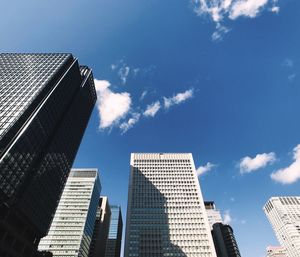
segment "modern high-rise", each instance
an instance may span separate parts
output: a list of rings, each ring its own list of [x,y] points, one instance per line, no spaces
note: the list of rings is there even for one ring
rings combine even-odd
[[[96,100],[96,96],[92,74],[90,68],[78,65],[78,60],[70,54],[33,54],[0,54],[0,256],[29,257],[34,255],[41,237],[45,236],[48,230],[71,167]]]
[[[127,215],[125,249],[125,257],[159,257],[163,256],[200,257],[215,257],[216,255],[208,221],[201,191],[192,156],[190,153],[132,153],[130,163],[131,169],[130,174]]]
[[[72,257],[88,257],[89,249],[91,243],[94,225],[96,218],[96,214],[101,188],[97,169],[72,169],[64,189],[47,236],[40,241],[39,250],[50,251],[53,255],[53,257],[63,257],[67,256]]]
[[[300,257],[300,196],[288,196],[286,197],[271,197],[264,207],[264,211],[268,219],[272,226],[276,236],[282,247],[284,247],[286,251],[288,257]]]
[[[241,257],[237,243],[234,235],[233,230],[230,225],[226,224],[218,223],[214,223],[213,226],[212,234],[215,247],[216,251],[218,257]]]
[[[286,249],[285,251],[284,247],[278,246],[268,246],[267,249],[267,253],[266,257],[289,257],[286,254]]]
[[[121,210],[120,206],[115,205],[111,205],[110,207],[111,211],[111,218],[109,232],[106,247],[105,257],[120,257],[121,246],[122,236],[123,223],[122,218]]]
[[[103,257],[105,256],[106,248],[110,224],[111,216],[111,211],[107,196],[101,196],[99,200],[99,203],[97,209],[96,219],[95,224],[93,230],[93,234],[91,243],[89,251],[89,257]]]
[[[204,203],[208,219],[208,220],[211,230],[213,229],[213,224],[218,223],[223,223],[220,211],[216,208],[214,201],[205,201]]]

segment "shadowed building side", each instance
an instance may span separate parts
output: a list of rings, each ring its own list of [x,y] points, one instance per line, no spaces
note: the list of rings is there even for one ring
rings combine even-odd
[[[122,238],[122,232],[123,226],[122,215],[120,206],[112,205],[110,206],[111,210],[111,219],[108,238],[106,248],[105,257],[120,257],[121,246]]]
[[[89,253],[89,257],[104,257],[106,252],[106,247],[108,236],[111,217],[111,212],[108,200],[109,199],[105,196],[101,196],[103,197],[100,197],[97,209],[97,212],[95,224],[93,230],[93,234],[92,241],[90,247]]]

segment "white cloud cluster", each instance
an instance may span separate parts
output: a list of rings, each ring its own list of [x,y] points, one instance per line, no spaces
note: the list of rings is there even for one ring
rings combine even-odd
[[[154,117],[162,107],[161,102],[158,100],[148,105],[143,112],[140,107],[132,107],[132,100],[130,94],[126,92],[117,93],[110,89],[110,82],[106,80],[100,80],[96,79],[94,80],[97,96],[97,105],[100,121],[99,128],[104,129],[109,128],[114,126],[118,126],[123,134],[131,128],[140,120],[142,116],[147,117]],[[179,104],[185,101],[191,97],[189,91],[191,90],[187,90],[186,92],[177,94],[173,97],[163,99],[167,99],[170,103],[164,106],[165,110],[169,108],[175,104]],[[148,91],[144,91],[140,100],[141,101],[146,95]]]
[[[197,171],[197,175],[200,176],[210,171],[218,165],[208,162],[206,165],[198,167],[196,173]]]
[[[190,89],[182,93],[179,93],[175,95],[172,97],[166,98],[168,97],[164,97],[164,105],[165,109],[169,109],[171,106],[176,105],[177,105],[184,102],[188,99],[192,97],[193,97],[193,89]]]
[[[298,144],[293,150],[293,158],[294,160],[288,167],[280,169],[276,171],[271,174],[271,178],[275,181],[284,184],[290,184],[295,182],[299,180],[300,178],[300,144]]]
[[[161,106],[159,101],[157,101],[153,103],[147,106],[147,107],[143,114],[143,115],[147,117],[151,116],[149,117],[154,117],[161,107]]]
[[[100,119],[100,123],[99,128],[103,129],[112,126],[122,118],[126,116],[130,109],[131,103],[131,99],[130,94],[126,92],[120,93],[116,93],[111,90],[109,81],[103,80],[99,80],[95,79],[94,81],[97,95],[97,106],[99,114]]]
[[[240,163],[239,164],[240,171],[242,174],[245,173],[251,173],[251,172],[264,167],[268,165],[268,164],[272,164],[276,160],[276,156],[274,152],[269,152],[271,153],[266,153],[258,154],[253,158],[247,156],[241,159]]]
[[[197,15],[204,16],[202,15],[209,16],[216,24],[216,31],[213,33],[212,38],[213,41],[221,41],[223,36],[230,31],[226,26],[222,25],[225,19],[235,20],[240,17],[244,17],[253,18],[257,16],[267,5],[272,6],[268,9],[272,12],[277,13],[279,12],[278,0],[191,0],[194,4],[194,10]]]

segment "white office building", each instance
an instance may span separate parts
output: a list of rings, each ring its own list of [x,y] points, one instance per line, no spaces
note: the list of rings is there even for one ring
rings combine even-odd
[[[215,203],[212,201],[206,201],[204,202],[206,211],[208,218],[208,220],[211,230],[213,229],[213,224],[218,223],[223,223],[223,222],[220,211],[216,208]]]
[[[47,236],[40,241],[39,250],[44,250],[52,252],[54,257],[87,257],[88,255],[96,216],[96,212],[98,204],[101,188],[97,169],[72,169],[69,176],[63,192],[53,220]]]
[[[271,224],[275,232],[276,236],[282,247],[284,247],[286,251],[287,257],[300,257],[300,197],[273,197],[265,204],[264,209],[265,213]]]
[[[214,246],[201,191],[193,160],[192,154],[188,153],[132,153],[130,163],[131,167],[129,187],[125,248],[125,257],[159,257],[163,256],[190,257],[216,257]]]

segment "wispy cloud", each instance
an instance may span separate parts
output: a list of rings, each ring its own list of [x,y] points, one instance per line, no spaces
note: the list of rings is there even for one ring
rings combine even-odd
[[[131,104],[131,97],[129,93],[125,92],[121,93],[117,93],[113,92],[110,88],[110,82],[106,80],[99,80],[95,79],[94,81],[97,95],[97,106],[100,119],[100,123],[99,128],[102,129],[107,128],[115,124],[129,112]]]
[[[136,124],[139,120],[141,115],[138,113],[133,113],[131,118],[128,119],[128,121],[122,122],[119,127],[121,130],[123,135],[125,133]]]
[[[143,91],[141,95],[140,100],[141,101],[145,98],[148,93],[148,91],[144,90],[146,91]]]
[[[271,174],[271,177],[273,180],[282,184],[291,184],[299,180],[300,178],[300,144],[298,144],[293,150],[293,160],[294,160],[288,167],[280,169],[276,171]]]
[[[130,67],[125,65],[119,69],[118,74],[120,78],[123,85],[125,85],[130,71]]]
[[[216,42],[219,41],[221,41],[225,35],[226,34],[230,31],[230,29],[224,26],[219,23],[216,24],[216,28],[215,32],[213,32],[212,36],[212,40]]]
[[[212,38],[213,41],[218,41],[222,40],[224,35],[229,32],[230,29],[223,24],[228,20],[235,20],[240,17],[254,18],[260,14],[268,6],[269,6],[268,10],[274,13],[278,13],[280,9],[278,5],[278,0],[192,0],[194,7],[194,11],[197,15],[202,16],[208,16],[212,21],[216,23],[216,31],[213,33]]]
[[[147,117],[151,116],[149,117],[154,117],[161,107],[161,106],[159,101],[157,101],[153,103],[147,106],[147,107],[143,114],[143,115]]]
[[[177,105],[184,102],[190,98],[192,98],[194,93],[193,89],[190,89],[182,93],[179,93],[177,94],[172,97],[166,98],[168,97],[164,97],[164,107],[165,109],[169,109],[171,106],[176,105]]]
[[[207,163],[207,164],[203,166],[198,167],[196,171],[198,176],[200,176],[210,171],[218,165],[208,162]]]
[[[250,173],[256,170],[264,167],[268,165],[268,164],[272,164],[276,160],[276,156],[274,152],[269,152],[271,153],[266,153],[258,154],[253,158],[247,156],[241,159],[240,164],[239,162],[240,173],[242,174],[246,173]]]
[[[229,210],[225,210],[223,217],[223,220],[224,224],[230,224],[232,222],[232,218],[230,214],[230,211]]]

